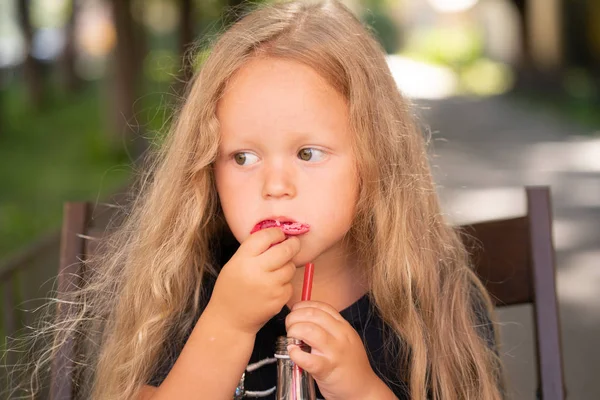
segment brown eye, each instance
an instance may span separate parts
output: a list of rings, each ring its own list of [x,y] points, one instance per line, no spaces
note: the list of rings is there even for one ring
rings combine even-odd
[[[312,148],[305,148],[301,150],[300,150],[298,154],[299,158],[304,161],[321,161],[325,157],[325,153],[322,151],[318,149]]]
[[[245,152],[241,152],[234,154],[234,159],[237,164],[241,166],[249,165],[254,163],[258,161],[258,157],[255,155],[251,153]]]
[[[237,153],[234,157],[237,164],[239,165],[243,165],[246,159],[246,155],[243,153]]]
[[[302,149],[299,153],[300,160],[301,159],[305,161],[309,161],[312,157],[312,153],[311,149],[307,148],[306,149]]]

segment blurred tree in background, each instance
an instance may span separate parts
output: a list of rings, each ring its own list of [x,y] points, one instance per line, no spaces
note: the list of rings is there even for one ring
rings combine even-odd
[[[235,21],[259,1],[226,0],[3,0],[0,5],[0,176],[0,259],[20,248],[39,235],[56,230],[60,225],[63,201],[103,199],[127,185],[136,162],[142,159],[147,148],[165,132],[171,116],[194,69],[207,53],[202,45]],[[360,16],[371,26],[390,53],[398,49],[398,33],[393,21],[386,16],[382,1],[365,0],[362,4],[369,9]]]
[[[400,50],[400,42],[399,38],[400,32],[396,22],[389,16],[389,7],[386,0],[366,0],[363,2],[364,8],[361,14],[360,18],[362,22],[371,28],[373,32],[380,42],[385,51],[389,54],[393,54]]]
[[[2,0],[0,8],[0,259],[14,252],[43,233],[55,231],[60,225],[63,201],[104,199],[127,185],[137,162],[151,143],[165,131],[173,110],[203,53],[198,57],[193,53],[204,37],[211,37],[236,20],[247,8],[243,0]]]
[[[165,131],[186,83],[207,54],[202,45],[240,17],[253,4],[262,1],[228,0],[1,0],[0,5],[0,206],[0,259],[44,232],[56,230],[59,225],[63,201],[104,198],[128,184],[135,164],[150,145]],[[463,93],[476,94],[495,93],[489,88],[494,76],[502,78],[509,68],[491,54],[486,23],[474,24],[472,18],[485,8],[502,3],[515,10],[523,34],[520,40],[521,56],[512,66],[522,87],[567,93],[569,101],[590,118],[599,95],[598,74],[590,72],[600,63],[600,22],[600,2],[589,0],[562,2],[559,25],[548,32],[562,32],[563,50],[558,60],[546,65],[535,33],[546,25],[544,17],[536,14],[545,3],[539,0],[472,0],[472,10],[462,12],[432,11],[435,7],[452,4],[452,0],[344,0],[374,32],[388,53],[406,55],[429,63],[447,67],[461,79]],[[408,23],[411,12],[416,15],[413,27]],[[414,13],[417,8],[428,8],[428,13]],[[462,26],[448,22],[468,21]],[[424,24],[438,20],[439,24]]]
[[[30,107],[35,110],[39,110],[42,104],[44,91],[43,84],[43,77],[42,64],[37,58],[33,57],[32,51],[33,45],[33,30],[29,10],[29,0],[17,0],[18,12],[18,16],[19,24],[23,34],[25,51],[25,58],[23,65],[24,81],[27,87]]]

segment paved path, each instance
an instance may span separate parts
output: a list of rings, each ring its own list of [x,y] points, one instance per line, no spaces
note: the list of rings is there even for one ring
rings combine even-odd
[[[431,133],[432,164],[445,212],[457,223],[470,222],[489,218],[515,216],[525,212],[523,186],[539,184],[552,186],[555,243],[557,248],[557,274],[566,382],[570,399],[600,399],[600,376],[597,371],[600,360],[600,132],[594,137],[587,129],[553,115],[542,112],[504,97],[481,100],[459,98],[431,101],[415,100],[415,108],[423,125],[428,126]],[[504,360],[509,370],[514,399],[534,399],[535,379],[530,307],[512,307],[500,314],[505,345]]]

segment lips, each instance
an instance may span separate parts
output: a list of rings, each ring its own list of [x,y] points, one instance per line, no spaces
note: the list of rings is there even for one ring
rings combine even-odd
[[[251,234],[263,229],[274,227],[280,227],[284,233],[288,236],[294,236],[301,235],[308,232],[310,229],[310,225],[304,223],[296,222],[292,220],[272,219],[268,219],[260,222],[255,225],[251,232]]]

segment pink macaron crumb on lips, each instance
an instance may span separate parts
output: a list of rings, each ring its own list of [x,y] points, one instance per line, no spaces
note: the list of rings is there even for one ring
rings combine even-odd
[[[268,219],[257,223],[251,231],[250,234],[252,234],[263,229],[274,227],[280,227],[283,232],[284,232],[286,239],[291,236],[295,236],[300,235],[306,233],[310,230],[310,226],[308,224],[296,222],[291,220],[282,221],[278,219]],[[273,244],[269,246],[269,249],[274,246],[282,242],[278,242]]]
[[[268,220],[264,220],[256,224],[252,230],[251,234],[263,229],[274,227],[280,227],[286,236],[295,236],[307,233],[310,229],[310,225],[303,223],[292,221],[286,221],[274,220],[270,219]]]

